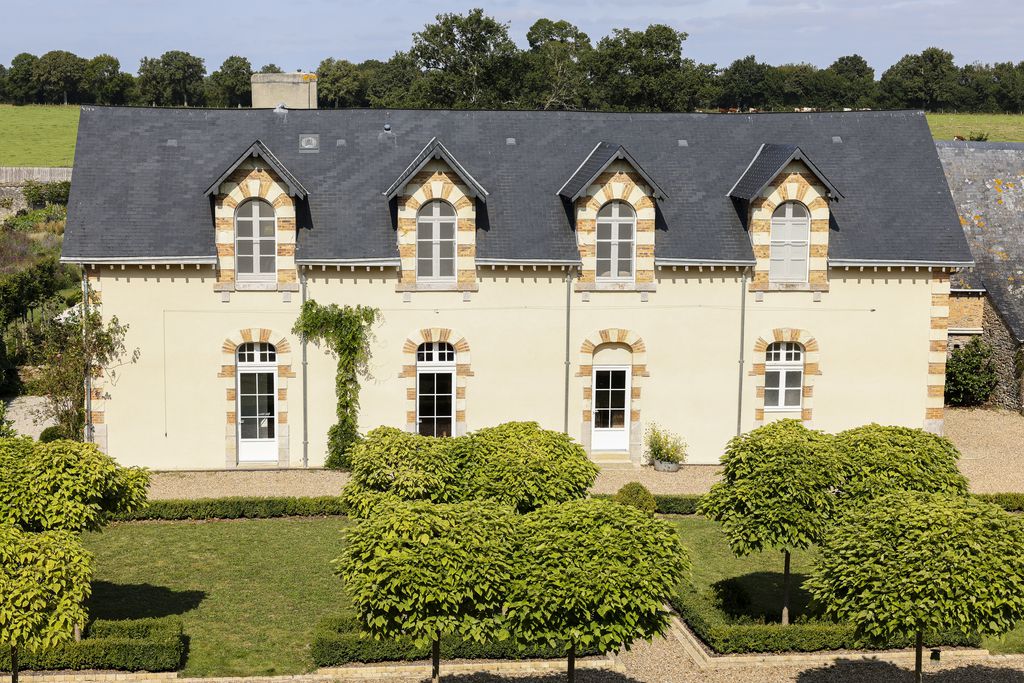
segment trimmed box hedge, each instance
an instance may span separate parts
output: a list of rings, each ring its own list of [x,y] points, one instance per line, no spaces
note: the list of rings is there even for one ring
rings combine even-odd
[[[114,519],[121,521],[162,520],[256,519],[262,519],[295,516],[309,517],[322,516],[338,516],[347,514],[347,508],[337,495],[316,497],[236,497],[150,501],[145,507],[130,514],[118,515]]]
[[[362,632],[359,622],[353,615],[325,619],[320,625],[311,645],[312,658],[318,667],[334,667],[352,663],[367,663],[397,661],[414,661],[430,659],[430,645],[417,646],[410,639],[376,640]],[[522,650],[511,640],[481,644],[463,641],[456,638],[446,638],[441,641],[441,660],[469,659],[521,660],[542,658],[557,659],[565,657],[565,653],[550,647],[532,647]],[[601,654],[595,650],[588,650],[577,653],[580,657]]]
[[[786,626],[776,623],[734,623],[712,603],[709,596],[680,591],[671,600],[671,605],[697,636],[717,654],[736,654],[864,650],[897,649],[914,646],[912,640],[892,642],[884,646],[858,641],[852,624],[812,621],[797,622]],[[943,646],[952,647],[980,647],[980,638],[951,634],[942,634],[937,637],[926,634],[925,643],[931,647]]]
[[[157,618],[119,621],[98,620],[88,624],[81,641],[68,643],[37,653],[23,651],[19,653],[19,668],[26,670],[108,670],[157,672],[178,670],[183,666],[186,650],[186,641],[180,617]],[[0,647],[0,671],[11,672],[10,650]]]

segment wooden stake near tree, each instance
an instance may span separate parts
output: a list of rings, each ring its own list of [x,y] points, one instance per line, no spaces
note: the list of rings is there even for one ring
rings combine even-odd
[[[922,680],[923,645],[936,634],[997,635],[1010,631],[1024,616],[1024,523],[999,507],[950,493],[892,492],[845,510],[821,547],[813,575],[805,584],[816,600],[825,605],[826,615],[855,625],[858,636],[883,645],[912,638],[915,643],[915,672],[918,683]]]
[[[764,426],[731,440],[722,459],[723,476],[701,500],[698,511],[707,517],[721,522],[723,531],[734,553],[739,556],[770,549],[782,550],[784,562],[782,624],[789,624],[790,568],[791,551],[819,543],[837,506],[836,490],[842,482],[842,470],[831,437],[824,433],[808,429],[796,420],[781,420]]]

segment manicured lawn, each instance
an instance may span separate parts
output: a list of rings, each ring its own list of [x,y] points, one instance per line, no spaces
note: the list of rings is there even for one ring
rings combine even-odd
[[[89,610],[94,617],[112,619],[180,614],[191,639],[186,674],[193,676],[255,676],[299,673],[314,668],[308,649],[313,631],[323,617],[341,612],[349,604],[340,582],[332,573],[330,562],[341,552],[342,530],[350,524],[345,518],[307,519],[282,519],[208,522],[165,522],[118,524],[86,537],[87,546],[96,556],[94,593]]]
[[[42,106],[38,105],[24,106],[0,105],[0,166],[46,166],[69,167],[73,164],[80,108],[76,105],[60,106]]]
[[[940,140],[950,140],[957,135],[967,138],[973,133],[987,133],[990,141],[1024,142],[1024,115],[988,114],[928,114],[927,119],[934,138]]]

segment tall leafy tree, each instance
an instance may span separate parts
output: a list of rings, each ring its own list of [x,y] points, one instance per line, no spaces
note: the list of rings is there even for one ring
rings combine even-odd
[[[500,107],[508,104],[515,94],[517,73],[511,67],[519,51],[508,34],[508,26],[483,13],[478,7],[463,15],[451,13],[437,15],[435,23],[426,25],[423,30],[414,34],[410,54],[419,69],[424,72],[423,88],[431,106],[454,108],[475,108]]]
[[[524,85],[524,105],[541,109],[578,109],[585,105],[589,93],[588,60],[593,49],[589,36],[574,25],[566,21],[554,21],[547,19],[540,19],[532,25],[527,34],[529,49],[523,56],[526,66],[526,73]]]
[[[352,63],[343,59],[327,58],[321,61],[317,69],[317,96],[321,105],[333,108],[340,108],[361,106],[365,101],[365,84],[360,70]]]
[[[267,74],[268,73],[283,73],[283,70],[277,65],[273,63],[268,63],[260,68],[259,73]]]
[[[731,63],[720,75],[721,97],[720,101],[723,106],[741,109],[756,108],[771,108],[780,105],[780,97],[783,87],[783,82],[777,69],[771,65],[757,61],[753,54]]]
[[[1016,64],[1010,62],[998,63],[993,66],[994,75],[996,82],[996,97],[1000,111],[1019,113],[1024,113],[1024,60]]]
[[[219,69],[209,75],[209,85],[208,104],[224,107],[235,107],[242,106],[247,107],[251,105],[251,78],[253,73],[251,64],[247,58],[235,55],[227,57]]]
[[[197,104],[202,94],[204,78],[206,73],[203,59],[182,51],[169,51],[157,58],[144,57],[141,61],[138,74],[140,94],[144,101],[166,106]]]
[[[39,88],[34,76],[35,66],[39,58],[31,53],[23,52],[15,56],[12,60],[7,79],[7,86],[9,97],[14,104],[27,104],[37,102],[39,97]]]
[[[829,105],[838,108],[859,108],[872,106],[876,95],[875,73],[873,68],[869,66],[864,58],[857,54],[837,58],[825,71],[829,78]]]
[[[44,101],[49,102],[67,104],[71,101],[78,101],[82,89],[86,67],[86,60],[70,52],[61,50],[55,50],[46,53],[40,57],[33,67],[33,77]]]
[[[1001,508],[964,496],[903,491],[890,493],[860,506],[848,507],[822,545],[812,576],[805,584],[815,599],[824,605],[827,615],[854,625],[858,636],[883,644],[912,636],[916,642],[916,681],[922,681],[922,650],[926,637],[940,633],[1003,634],[1024,618],[1024,524]]]
[[[791,550],[806,548],[821,542],[837,506],[834,491],[842,484],[840,463],[829,435],[805,428],[799,420],[788,419],[773,422],[731,440],[722,459],[723,476],[700,501],[699,513],[722,523],[722,530],[734,553],[740,556],[769,549],[782,550],[784,557],[783,603],[781,620],[784,625],[789,623],[790,565]]]
[[[8,89],[8,84],[7,80],[8,76],[8,71],[6,66],[0,63],[0,101],[6,102],[10,101],[10,95]]]
[[[370,107],[390,107],[394,108],[430,106],[423,93],[424,77],[415,59],[407,52],[398,52],[377,69],[370,65],[363,70],[366,83],[366,98]]]
[[[559,647],[567,654],[569,683],[575,680],[575,654],[582,649],[595,649],[603,653],[630,646],[635,639],[648,639],[665,631],[670,614],[663,606],[690,569],[689,558],[672,526],[636,508],[606,500],[584,499],[541,508],[521,518],[516,525],[514,577],[505,612],[509,630],[522,642]]]
[[[131,75],[121,71],[119,59],[107,54],[101,54],[89,60],[86,65],[83,86],[84,92],[89,101],[98,104],[124,104],[129,101],[131,92],[134,85],[134,79]]]
[[[905,56],[884,73],[879,82],[880,98],[885,106],[920,108],[930,111],[935,111],[956,106],[960,92],[959,79],[959,71],[953,62],[953,56],[950,52],[932,47],[924,50],[919,55],[911,54]]]

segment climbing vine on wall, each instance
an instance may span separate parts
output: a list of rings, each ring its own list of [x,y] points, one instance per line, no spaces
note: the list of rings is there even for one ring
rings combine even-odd
[[[357,306],[320,305],[314,300],[309,300],[304,303],[292,332],[319,346],[323,346],[337,358],[336,388],[337,400],[337,423],[329,429],[327,467],[348,468],[348,450],[358,438],[358,419],[360,386],[359,375],[368,376],[368,362],[371,355],[372,327],[380,318],[379,310],[371,307]]]

